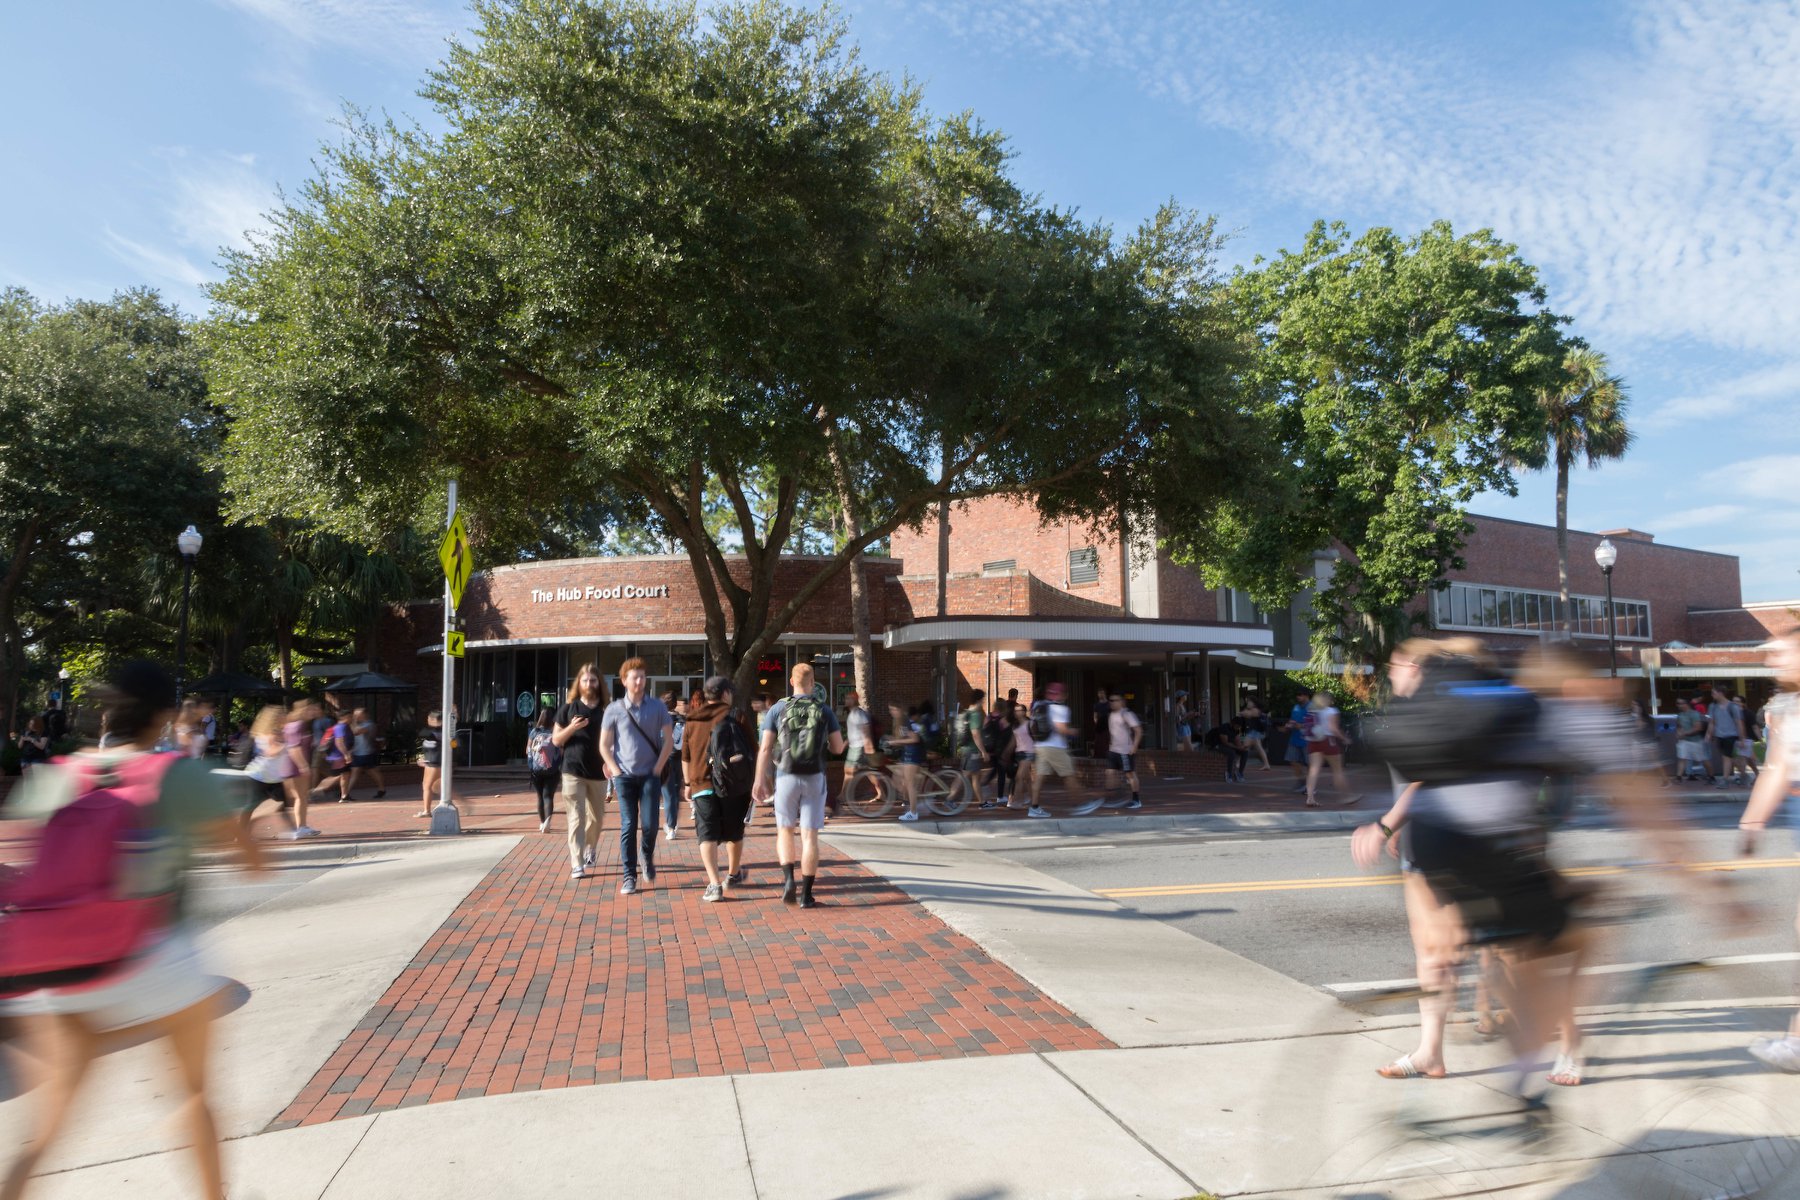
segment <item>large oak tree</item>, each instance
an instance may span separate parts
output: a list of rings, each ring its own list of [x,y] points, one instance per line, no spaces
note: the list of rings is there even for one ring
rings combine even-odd
[[[482,558],[495,563],[544,545],[544,530],[590,508],[637,514],[682,545],[692,564],[715,662],[745,672],[809,599],[858,554],[943,501],[1001,493],[1031,496],[1045,515],[1116,525],[1126,513],[1192,516],[1220,496],[1247,492],[1261,449],[1234,402],[1234,345],[1210,303],[1213,227],[1171,206],[1126,239],[1023,194],[1007,174],[1005,142],[971,117],[931,118],[913,90],[864,69],[832,15],[761,4],[712,10],[597,0],[487,0],[475,6],[475,31],[425,84],[442,132],[357,119],[251,250],[230,257],[210,338],[214,394],[234,415],[225,461],[239,517],[301,516],[353,537],[440,515],[444,481],[458,477]],[[775,567],[806,504],[852,496],[856,521],[797,591],[775,596]]]

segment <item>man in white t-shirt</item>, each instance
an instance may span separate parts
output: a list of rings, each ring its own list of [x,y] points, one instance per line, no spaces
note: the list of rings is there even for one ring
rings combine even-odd
[[[1138,776],[1135,770],[1135,756],[1141,744],[1143,733],[1142,722],[1128,707],[1123,693],[1115,691],[1110,697],[1110,710],[1107,726],[1110,770],[1121,775],[1129,791],[1129,798],[1110,799],[1105,802],[1105,807],[1135,810],[1142,807]]]
[[[1070,815],[1088,815],[1103,806],[1100,798],[1084,802],[1069,749],[1070,739],[1076,735],[1065,686],[1059,682],[1052,682],[1046,689],[1046,700],[1033,705],[1031,734],[1036,742],[1035,769],[1032,774],[1031,804],[1026,815],[1035,818],[1047,818],[1052,815],[1039,803],[1042,783],[1046,776],[1060,776],[1074,805]]]

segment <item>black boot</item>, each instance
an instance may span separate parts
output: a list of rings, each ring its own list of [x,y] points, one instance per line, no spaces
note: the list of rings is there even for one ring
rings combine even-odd
[[[809,908],[818,906],[814,897],[813,890],[816,876],[808,875],[801,878],[801,894],[799,906],[803,908]]]
[[[784,880],[781,896],[782,903],[795,904],[797,899],[795,869],[794,864],[782,864],[782,868]]]

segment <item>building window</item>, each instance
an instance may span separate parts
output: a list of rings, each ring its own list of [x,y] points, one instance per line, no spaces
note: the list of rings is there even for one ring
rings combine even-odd
[[[1563,606],[1557,593],[1453,583],[1435,597],[1430,608],[1437,629],[1494,630],[1523,633],[1559,633]],[[1593,596],[1571,596],[1568,607],[1571,636],[1597,639],[1608,637],[1605,598]],[[1614,599],[1614,614],[1618,639],[1626,641],[1650,641],[1653,637],[1648,603],[1640,600]]]
[[[1097,548],[1085,547],[1069,551],[1068,557],[1068,573],[1070,586],[1075,586],[1092,584],[1099,582],[1099,562]]]
[[[1016,559],[1006,559],[983,563],[982,568],[982,573],[997,573],[1011,571],[1016,569]]]

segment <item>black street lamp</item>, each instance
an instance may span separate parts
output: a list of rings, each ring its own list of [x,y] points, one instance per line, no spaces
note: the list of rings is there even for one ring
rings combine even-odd
[[[185,687],[185,663],[187,651],[192,572],[194,561],[202,546],[203,536],[191,525],[177,537],[178,550],[182,556],[184,567],[182,605],[180,615],[177,651],[176,676],[178,704],[184,697]]]
[[[1606,595],[1606,610],[1609,656],[1609,676],[1617,678],[1616,650],[1616,622],[1613,595],[1612,575],[1617,559],[1617,549],[1609,540],[1604,537],[1595,548],[1594,557],[1605,577]]]

